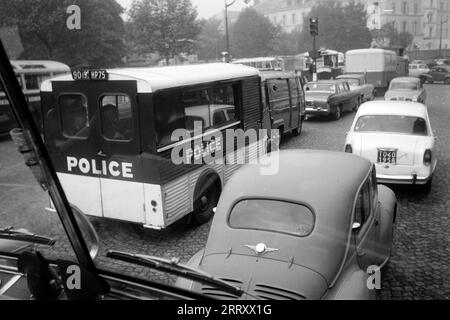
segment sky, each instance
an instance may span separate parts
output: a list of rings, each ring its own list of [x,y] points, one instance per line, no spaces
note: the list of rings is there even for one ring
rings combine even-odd
[[[224,0],[191,0],[193,4],[197,9],[200,18],[209,18],[220,12],[224,9]],[[246,6],[243,0],[237,0],[236,3],[229,7],[229,11],[238,11]],[[121,4],[124,8],[128,9],[130,6],[133,0],[117,0],[117,2]],[[232,0],[227,0],[228,3],[232,2]]]

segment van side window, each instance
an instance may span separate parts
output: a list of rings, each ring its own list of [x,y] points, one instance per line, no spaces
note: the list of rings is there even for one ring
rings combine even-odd
[[[195,124],[199,125],[199,122],[204,130],[211,127],[211,117],[209,109],[209,101],[207,91],[202,89],[202,90],[185,91],[183,94],[182,101],[184,107],[185,115],[185,128],[193,132]]]
[[[289,92],[288,83],[286,79],[274,79],[272,80],[268,80],[267,83],[269,90],[269,94],[271,102],[273,103],[272,106],[274,109],[283,108],[285,104],[289,104]]]
[[[210,104],[210,113],[212,117],[212,126],[219,127],[231,122],[238,121],[239,119],[237,109],[237,105],[235,102],[235,94],[234,89],[232,85],[225,85],[216,87],[210,90],[211,103]]]
[[[64,136],[71,138],[88,138],[90,129],[89,126],[88,116],[87,101],[86,97],[80,94],[64,94],[59,97],[59,107],[61,118],[61,125],[62,131]]]
[[[155,94],[154,103],[154,113],[156,125],[156,138],[158,147],[164,147],[177,141],[171,141],[172,133],[177,129],[185,127],[185,116],[183,107],[181,103],[182,95],[182,91],[178,89],[173,90],[169,90],[161,92]]]
[[[103,137],[109,140],[124,141],[131,141],[134,136],[133,119],[131,101],[128,95],[105,95],[101,97],[100,102],[101,124]]]
[[[292,78],[290,79],[289,80],[290,89],[292,100],[292,105],[297,106],[300,101],[300,92],[298,85],[297,87],[297,83],[296,79]]]

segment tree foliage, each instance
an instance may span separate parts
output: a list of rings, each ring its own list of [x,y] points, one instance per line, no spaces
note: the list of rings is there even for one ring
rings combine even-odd
[[[312,38],[309,33],[309,18],[314,17],[319,17],[319,35],[316,39],[318,48],[323,47],[343,52],[353,49],[364,48],[370,47],[372,36],[367,26],[367,15],[366,10],[363,4],[352,1],[344,5],[340,2],[332,1],[324,1],[313,7],[309,15],[304,21],[304,25],[302,30],[300,47],[301,51],[312,50]]]
[[[141,53],[145,53],[156,52],[163,56],[168,64],[170,59],[179,53],[190,52],[195,48],[195,42],[201,30],[201,23],[197,18],[197,11],[193,6],[191,0],[134,0],[129,11],[131,33],[133,36],[132,41],[136,49]]]
[[[270,20],[260,14],[255,10],[251,8],[247,8],[241,12],[237,20],[231,29],[232,37],[231,36],[232,42],[231,49],[233,56],[238,57],[246,57],[267,56],[273,54],[274,50],[274,44],[280,32],[280,29],[272,24]]]
[[[199,35],[198,40],[199,46],[198,44],[197,52],[200,60],[217,60],[221,58],[221,53],[225,51],[226,49],[225,37],[223,33],[220,29],[221,25],[221,21],[213,18],[202,21],[202,29]]]
[[[83,65],[91,65],[99,67],[112,67],[120,64],[124,53],[124,46],[123,42],[124,32],[123,21],[120,15],[124,9],[114,0],[14,0],[1,3],[1,9],[4,15],[7,11],[8,19],[8,24],[17,24],[25,51],[21,58],[26,59],[51,59],[63,62],[72,66]],[[81,30],[69,30],[66,25],[66,21],[69,16],[66,11],[69,6],[75,4],[81,8]]]

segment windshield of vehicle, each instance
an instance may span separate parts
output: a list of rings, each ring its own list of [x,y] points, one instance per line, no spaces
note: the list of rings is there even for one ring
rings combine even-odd
[[[400,82],[392,82],[390,88],[390,90],[407,90],[405,91],[412,90],[417,91],[419,86],[420,85],[416,82],[407,82],[404,81]]]
[[[332,93],[332,94],[336,93],[335,85],[334,84],[310,83],[305,86],[305,91],[308,92],[328,93]]]
[[[276,200],[251,199],[241,201],[234,206],[229,217],[229,223],[230,227],[238,229],[248,229],[269,231],[290,234],[301,237],[308,236],[312,231],[314,227],[314,216],[312,212],[307,206],[299,204]]]
[[[374,132],[395,133],[424,136],[428,136],[427,123],[423,118],[417,117],[397,115],[366,115],[358,118],[354,130],[356,132]]]

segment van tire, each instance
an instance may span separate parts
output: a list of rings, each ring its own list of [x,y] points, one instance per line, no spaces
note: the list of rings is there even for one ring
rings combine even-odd
[[[202,182],[203,184],[199,189],[199,190],[194,197],[194,210],[192,214],[192,223],[195,225],[200,225],[205,223],[209,221],[214,215],[214,209],[217,205],[220,195],[220,181],[218,177],[210,176]]]

